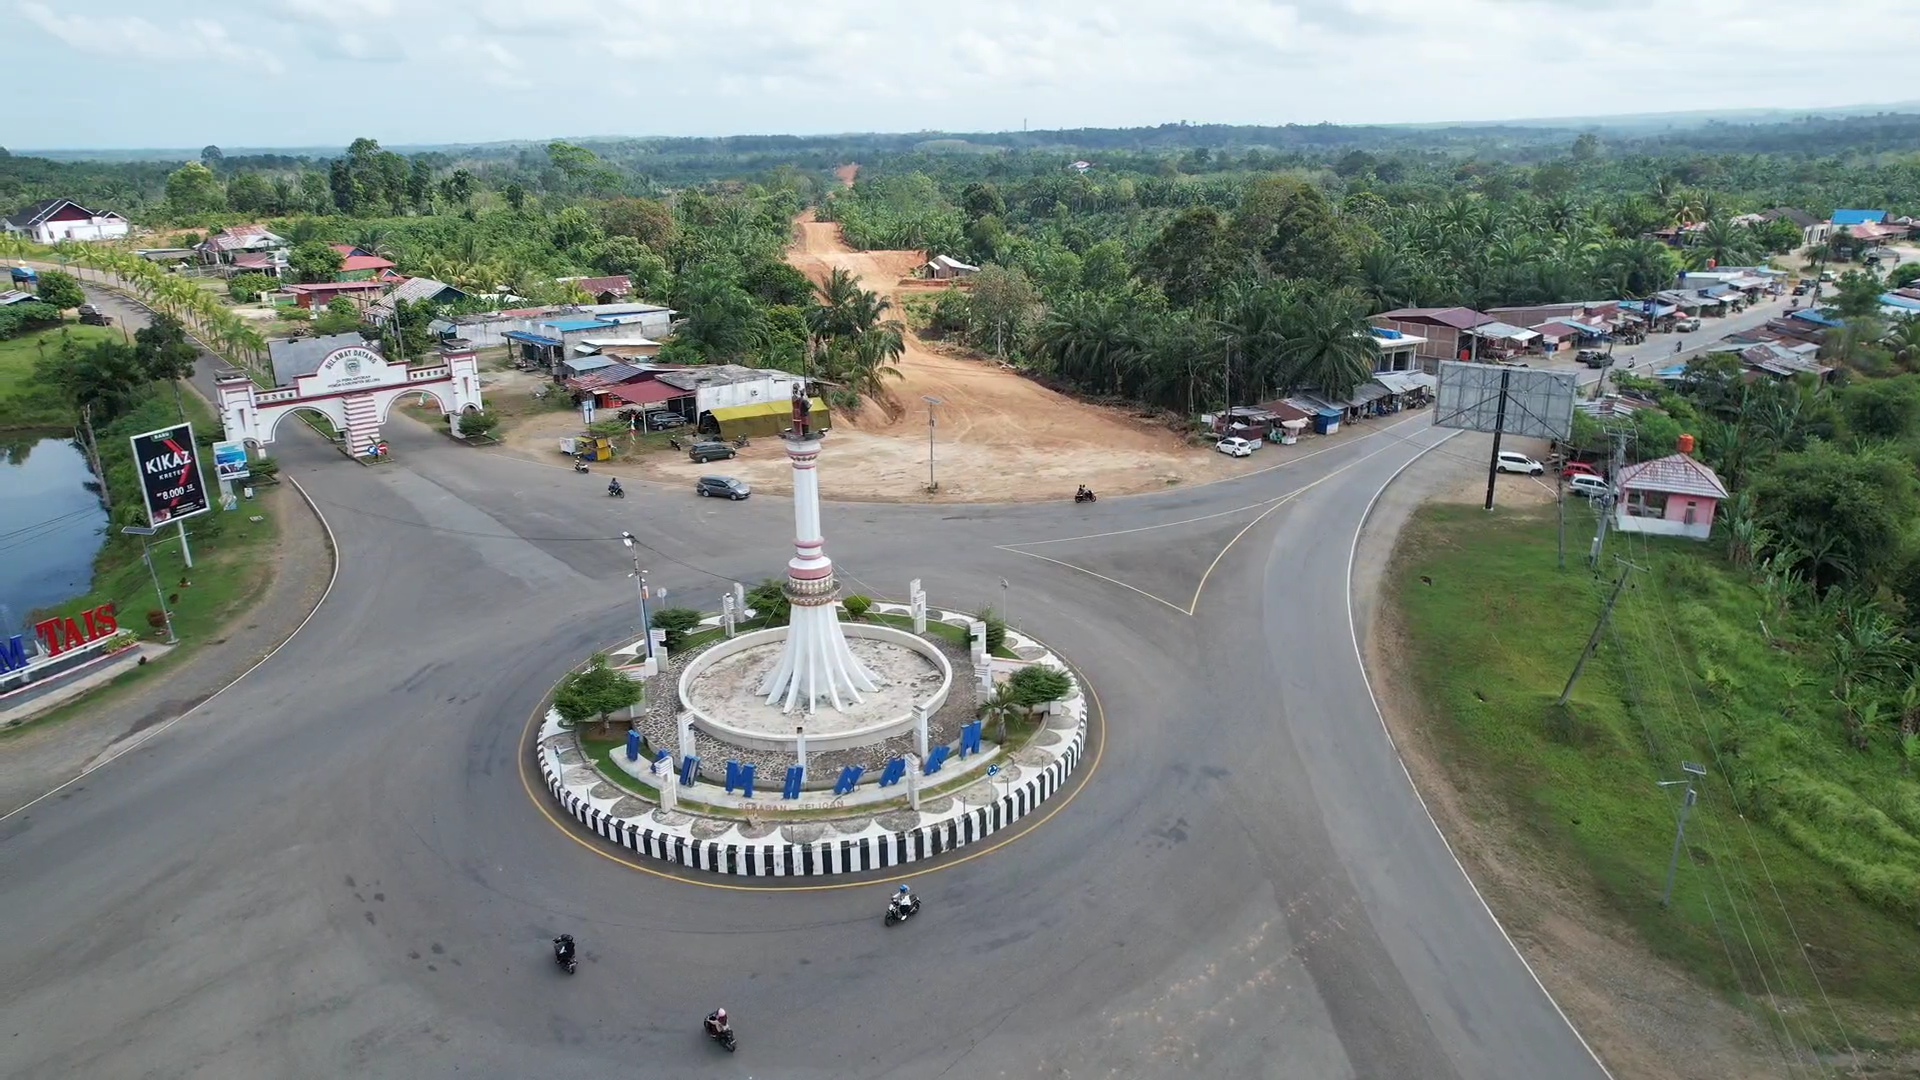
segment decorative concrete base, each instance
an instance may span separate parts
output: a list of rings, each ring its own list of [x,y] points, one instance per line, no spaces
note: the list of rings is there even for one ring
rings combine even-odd
[[[1008,643],[1023,661],[993,661],[1002,673],[1034,662],[1064,671],[1074,685],[1068,696],[1053,705],[1046,731],[1008,761],[1000,760],[994,777],[980,777],[960,790],[924,798],[918,811],[897,807],[883,810],[867,798],[846,800],[847,817],[782,822],[703,816],[684,802],[716,799],[724,789],[708,784],[680,789],[680,808],[672,814],[655,810],[627,791],[611,799],[595,792],[607,781],[582,756],[556,714],[550,713],[535,749],[546,785],[566,812],[602,838],[651,858],[702,871],[758,877],[814,876],[879,870],[921,861],[981,840],[1026,816],[1063,786],[1081,759],[1087,734],[1088,703],[1078,679],[1061,660],[1037,642],[1009,630]],[[773,812],[797,808],[794,804],[765,796],[742,809]],[[886,799],[905,795],[905,783],[888,788]],[[926,783],[943,783],[958,777],[938,773]]]

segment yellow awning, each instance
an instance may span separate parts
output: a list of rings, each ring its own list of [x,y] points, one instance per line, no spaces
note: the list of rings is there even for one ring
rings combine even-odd
[[[762,417],[791,417],[792,400],[785,400],[748,405],[717,408],[709,411],[716,421],[723,424],[730,422]],[[818,397],[811,399],[811,417],[820,417],[826,415],[826,407],[823,401]]]

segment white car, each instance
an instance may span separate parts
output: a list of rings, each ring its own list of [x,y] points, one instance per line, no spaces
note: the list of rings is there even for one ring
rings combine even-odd
[[[1602,477],[1588,474],[1575,474],[1567,479],[1567,488],[1573,494],[1589,498],[1605,497],[1610,491],[1610,483]]]
[[[1220,440],[1216,447],[1218,452],[1235,457],[1248,457],[1259,447],[1260,442],[1238,437],[1229,437]]]
[[[1516,473],[1533,476],[1541,475],[1544,471],[1544,466],[1538,461],[1517,452],[1501,451],[1498,456],[1496,466],[1497,472]]]

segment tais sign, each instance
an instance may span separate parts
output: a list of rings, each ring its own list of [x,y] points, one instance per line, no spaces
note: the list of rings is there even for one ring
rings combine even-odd
[[[133,456],[151,526],[156,526],[208,511],[209,504],[198,461],[198,448],[194,441],[191,424],[180,424],[131,437]]]
[[[47,658],[56,657],[72,649],[114,635],[119,629],[114,605],[109,603],[81,613],[78,618],[72,617],[48,619],[35,624],[34,631],[44,647]],[[0,645],[0,673],[12,672],[27,667],[29,660],[22,637],[15,636]]]

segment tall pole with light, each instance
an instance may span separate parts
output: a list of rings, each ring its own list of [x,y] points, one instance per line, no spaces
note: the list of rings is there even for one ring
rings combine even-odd
[[[641,568],[639,557],[639,547],[635,538],[630,532],[623,531],[621,535],[623,545],[631,552],[633,567],[631,574],[636,583],[640,611],[641,629],[647,657],[651,659],[654,654],[647,600],[646,572]]]
[[[156,592],[156,597],[159,604],[167,634],[167,644],[172,645],[177,644],[177,638],[175,634],[170,612],[167,607],[164,590],[161,586],[150,553],[150,538],[159,531],[151,527],[123,526],[122,534],[142,537],[143,561],[149,570]]]
[[[944,400],[935,396],[923,395],[923,400],[928,404],[929,474],[928,492],[937,491],[937,481],[935,477],[935,435],[936,417],[935,408],[944,404]]]

